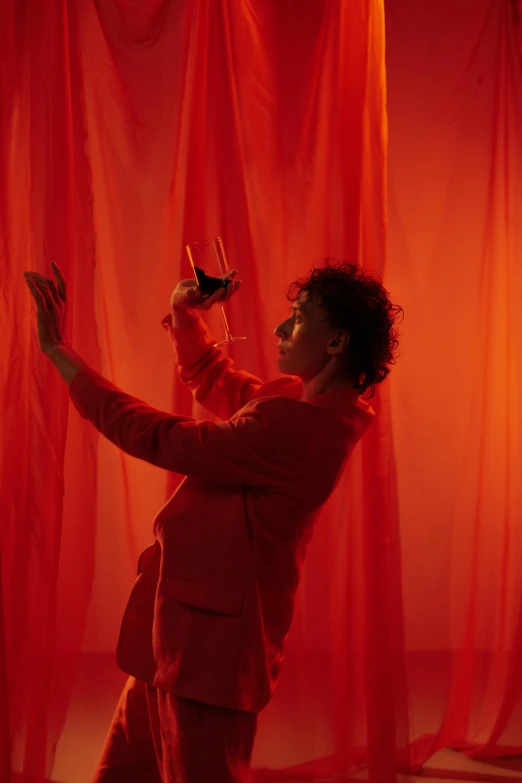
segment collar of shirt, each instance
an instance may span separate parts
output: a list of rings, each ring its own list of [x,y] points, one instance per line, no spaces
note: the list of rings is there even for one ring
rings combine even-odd
[[[344,417],[353,413],[355,407],[365,418],[373,419],[375,413],[369,404],[361,398],[355,389],[339,388],[330,391],[324,392],[312,398],[308,403],[320,406],[333,411]],[[265,384],[256,392],[254,399],[276,396],[283,396],[300,401],[303,393],[303,387],[300,379],[293,376],[284,376]]]

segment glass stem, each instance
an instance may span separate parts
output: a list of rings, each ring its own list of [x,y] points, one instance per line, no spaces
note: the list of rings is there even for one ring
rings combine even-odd
[[[220,305],[221,312],[225,329],[226,339],[228,342],[232,339],[227,319],[223,305]]]

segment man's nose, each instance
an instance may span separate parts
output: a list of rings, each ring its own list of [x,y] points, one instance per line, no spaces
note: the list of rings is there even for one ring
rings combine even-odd
[[[275,328],[274,332],[275,336],[281,339],[283,339],[284,338],[286,334],[285,329],[286,321],[284,321]]]

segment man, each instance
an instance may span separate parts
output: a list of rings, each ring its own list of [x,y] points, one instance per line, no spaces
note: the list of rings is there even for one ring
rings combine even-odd
[[[397,347],[396,320],[401,309],[391,303],[381,283],[354,265],[324,263],[290,288],[291,315],[275,329],[281,378],[268,384],[238,369],[214,344],[198,313],[232,297],[241,285],[232,271],[228,286],[206,299],[192,281],[181,281],[171,296],[171,314],[162,322],[171,337],[181,379],[190,385],[197,400],[222,421],[199,421],[158,411],[125,394],[89,368],[64,342],[65,281],[53,263],[54,281],[32,272],[25,276],[36,303],[40,345],[70,387],[70,396],[78,411],[123,451],[158,466],[187,476],[154,520],[155,543],[139,558],[138,573],[122,623],[117,655],[119,665],[130,676],[115,713],[95,778],[96,782],[235,783],[248,780],[258,712],[269,702],[278,678],[304,557],[317,514],[338,481],[348,456],[371,422],[374,413],[360,395],[375,388],[387,375]]]

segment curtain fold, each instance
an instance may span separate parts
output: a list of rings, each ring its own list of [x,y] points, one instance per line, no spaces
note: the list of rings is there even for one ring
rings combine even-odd
[[[397,456],[403,554],[403,588],[407,621],[408,683],[414,732],[413,759],[419,765],[448,744],[480,760],[521,753],[522,690],[518,663],[521,653],[521,567],[520,420],[522,335],[518,304],[522,288],[519,258],[522,235],[518,218],[522,196],[521,122],[522,118],[522,63],[518,46],[521,25],[516,3],[491,0],[419,6],[408,0],[390,0],[387,4],[389,115],[390,120],[388,277],[415,327],[405,333],[403,355],[391,382],[393,426]],[[430,694],[426,676],[420,677],[420,666],[431,673],[438,692]]]
[[[10,770],[36,781],[51,773],[56,743],[65,719],[67,704],[83,632],[94,567],[94,433],[81,432],[75,421],[68,428],[68,394],[39,351],[35,333],[30,327],[31,313],[21,281],[22,270],[32,267],[44,272],[50,258],[59,262],[69,280],[70,322],[79,351],[97,362],[96,333],[76,326],[92,319],[89,267],[93,259],[93,235],[89,217],[89,166],[83,150],[83,119],[76,99],[81,83],[74,13],[69,14],[66,3],[51,2],[45,8],[24,3],[3,3],[4,24],[1,142],[3,178],[0,197],[2,222],[0,238],[2,277],[1,328],[3,339],[1,358],[2,443],[0,469],[1,501],[2,653],[5,686],[2,695],[2,759],[4,779],[10,780]],[[67,477],[67,492],[64,500],[64,469]],[[81,485],[90,487],[88,493],[78,491]],[[68,502],[76,494],[73,508]]]

